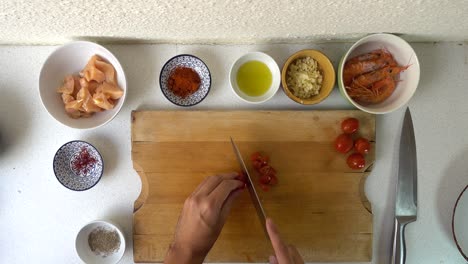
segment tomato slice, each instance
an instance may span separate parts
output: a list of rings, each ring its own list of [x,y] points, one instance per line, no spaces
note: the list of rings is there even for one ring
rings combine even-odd
[[[363,155],[359,153],[352,153],[347,159],[347,163],[350,168],[356,170],[363,169],[365,166],[365,159]]]
[[[269,175],[261,175],[259,179],[260,183],[263,184],[270,184],[271,178]]]
[[[363,155],[367,155],[369,153],[370,149],[370,144],[368,140],[364,138],[358,138],[355,142],[354,146],[356,151],[361,154]]]
[[[261,161],[256,160],[252,162],[252,165],[254,168],[255,169],[258,171],[262,168],[263,164]]]
[[[241,181],[245,184],[247,184],[248,181],[247,178],[246,174],[242,172],[238,172],[238,176],[235,178],[240,181]]]
[[[276,172],[270,165],[266,165],[262,167],[261,167],[258,172],[263,175],[272,174],[276,174]]]
[[[278,180],[276,176],[274,175],[269,176],[271,177],[271,179],[269,183],[270,185],[274,185],[278,184]]]
[[[359,129],[359,120],[355,118],[348,118],[344,120],[343,120],[341,124],[342,131],[347,134],[351,134],[355,132]]]
[[[255,152],[251,155],[250,159],[251,157],[251,161],[255,161],[263,159],[262,158],[262,156],[260,152]]]
[[[338,136],[335,141],[335,148],[338,152],[345,153],[349,152],[352,149],[353,145],[353,141],[350,135],[348,134],[342,134]]]

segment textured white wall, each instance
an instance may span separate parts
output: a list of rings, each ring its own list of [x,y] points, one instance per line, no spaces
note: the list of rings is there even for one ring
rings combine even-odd
[[[468,41],[468,1],[464,0],[293,0],[137,0],[91,0],[73,1],[35,0],[29,1],[19,0],[0,0],[0,44],[49,44],[60,43],[73,39],[87,39],[106,42],[156,42],[205,43],[296,42],[328,40],[345,40],[357,38],[368,33],[381,32],[401,33],[408,40],[437,41]]]

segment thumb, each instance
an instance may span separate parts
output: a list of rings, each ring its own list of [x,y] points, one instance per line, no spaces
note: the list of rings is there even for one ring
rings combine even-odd
[[[281,238],[278,230],[276,226],[270,218],[266,218],[266,223],[267,231],[269,236],[274,250],[276,255],[277,263],[292,263],[287,246],[284,243]]]

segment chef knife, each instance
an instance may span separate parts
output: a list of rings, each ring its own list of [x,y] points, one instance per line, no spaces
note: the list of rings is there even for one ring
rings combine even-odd
[[[417,164],[415,138],[412,120],[409,108],[408,107],[405,114],[402,129],[400,143],[398,178],[396,188],[395,220],[393,238],[392,256],[391,263],[393,264],[397,263],[401,264],[405,263],[406,251],[404,231],[407,224],[416,221],[417,217]]]
[[[266,215],[254,186],[251,178],[240,152],[237,146],[231,137],[231,142],[232,146],[240,167],[241,171],[243,172],[247,179],[247,181],[246,185],[252,201],[253,201],[254,206],[258,216],[261,223],[266,236],[269,238],[266,228]]]

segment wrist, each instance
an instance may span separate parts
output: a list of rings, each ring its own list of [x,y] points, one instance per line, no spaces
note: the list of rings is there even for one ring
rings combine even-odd
[[[181,245],[175,243],[171,243],[168,250],[166,257],[163,264],[199,264],[203,263],[203,261],[207,253],[200,252],[196,252],[192,249],[189,247]]]

